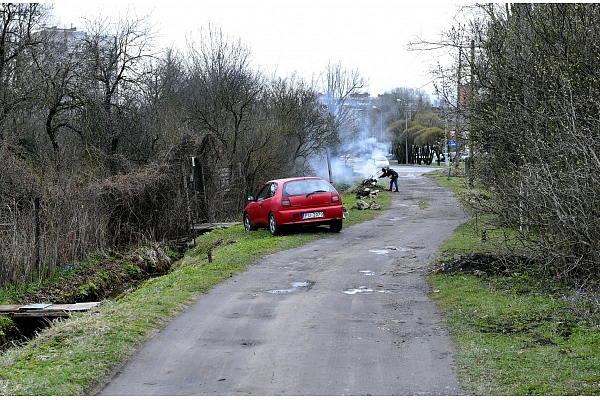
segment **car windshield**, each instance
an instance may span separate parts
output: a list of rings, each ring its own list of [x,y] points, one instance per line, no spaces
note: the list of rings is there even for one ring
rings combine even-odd
[[[288,182],[284,185],[284,194],[288,196],[294,196],[305,195],[313,193],[327,193],[333,190],[331,186],[324,180],[310,179],[308,180],[300,180]]]

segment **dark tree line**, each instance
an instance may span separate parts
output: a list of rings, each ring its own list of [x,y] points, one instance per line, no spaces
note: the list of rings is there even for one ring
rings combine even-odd
[[[239,40],[234,40],[212,25],[189,44],[185,52],[174,49],[157,50],[147,17],[114,21],[104,20],[88,21],[82,30],[53,28],[46,26],[52,10],[45,4],[0,4],[0,205],[0,283],[36,279],[54,274],[60,267],[113,247],[151,240],[163,240],[187,234],[193,222],[237,219],[248,195],[269,178],[311,173],[310,160],[338,143],[340,120],[318,101],[316,84],[293,76],[282,78],[268,77],[251,65],[251,51]],[[328,80],[338,79],[326,73]]]
[[[445,110],[439,107],[433,107],[429,100],[429,96],[422,90],[410,88],[397,88],[378,97],[373,111],[381,111],[381,115],[371,111],[371,121],[381,123],[385,131],[384,140],[391,142],[388,151],[401,164],[424,164],[429,165],[442,159],[447,138],[445,134],[447,128],[443,118]],[[380,129],[377,127],[371,126],[372,129]]]
[[[560,277],[583,281],[596,278],[600,270],[600,229],[597,222],[600,217],[600,123],[600,63],[600,6],[596,4],[536,4],[484,5],[472,10],[470,22],[461,33],[453,32],[451,45],[462,53],[457,86],[467,88],[462,102],[455,97],[454,102],[464,123],[474,155],[474,164],[470,171],[472,180],[486,189],[486,195],[478,198],[479,211],[496,215],[503,225],[513,229],[522,241],[547,271]]]

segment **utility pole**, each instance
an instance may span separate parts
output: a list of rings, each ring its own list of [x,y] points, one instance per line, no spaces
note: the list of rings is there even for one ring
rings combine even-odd
[[[382,141],[382,135],[383,137],[382,130],[382,110],[379,108],[375,106],[373,106],[373,109],[377,109],[379,111],[380,115],[380,134],[378,140],[378,141]]]
[[[474,39],[471,39],[471,49],[470,72],[469,94],[468,101],[470,107],[473,98],[474,92],[474,70],[475,66],[474,62],[475,56],[475,46]],[[473,144],[471,140],[472,136],[472,127],[471,120],[469,117],[468,126],[469,126],[467,143],[469,143],[469,156],[465,160],[465,171],[467,178],[467,182],[471,183],[470,169],[470,165],[473,155]]]
[[[405,138],[405,162],[407,166],[409,162],[408,157],[408,130],[407,132],[408,126],[408,118],[411,118],[411,114],[412,110],[408,109],[407,111],[407,108],[408,104],[404,101],[400,99],[396,99],[397,102],[401,102],[404,106],[405,126],[405,131],[404,131],[406,135]]]
[[[405,108],[405,134],[406,132],[405,141],[405,155],[406,165],[410,164],[409,163],[408,154],[408,130],[407,132],[408,126],[408,118],[411,118],[411,110],[406,110]]]
[[[454,161],[457,168],[459,164],[458,156],[459,144],[458,138],[461,131],[459,126],[460,112],[461,88],[462,50],[462,46],[459,46],[459,54],[457,76],[457,96],[456,100],[455,131],[455,152]]]

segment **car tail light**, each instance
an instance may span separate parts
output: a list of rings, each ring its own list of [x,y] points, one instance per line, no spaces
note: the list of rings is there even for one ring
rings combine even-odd
[[[281,205],[285,207],[287,207],[291,206],[291,203],[288,197],[283,197],[282,200]]]
[[[333,193],[332,196],[332,202],[336,202],[340,201],[340,198],[338,193]]]

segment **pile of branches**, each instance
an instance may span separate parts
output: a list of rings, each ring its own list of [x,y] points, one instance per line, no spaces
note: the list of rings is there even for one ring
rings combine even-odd
[[[488,274],[493,275],[505,275],[523,272],[536,265],[536,260],[523,256],[511,254],[506,255],[498,254],[493,254],[473,253],[475,254],[461,255],[450,261],[441,262],[435,273],[456,274],[461,273],[470,274],[481,276]]]
[[[352,209],[364,210],[365,209],[374,209],[376,210],[381,209],[381,205],[377,204],[375,200],[378,196],[379,191],[382,189],[378,186],[377,179],[373,178],[369,178],[362,181],[351,193],[356,193],[357,203],[356,205],[352,206]]]
[[[353,192],[356,193],[356,198],[359,200],[367,198],[368,199],[373,199],[377,198],[378,194],[381,189],[376,178],[369,178],[362,181]]]

